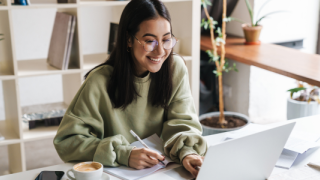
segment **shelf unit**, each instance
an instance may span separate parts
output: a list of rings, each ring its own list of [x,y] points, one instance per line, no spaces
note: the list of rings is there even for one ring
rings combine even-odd
[[[105,61],[107,57],[107,53],[83,54],[83,39],[87,36],[86,32],[81,32],[88,23],[92,24],[86,16],[86,10],[89,8],[103,8],[109,15],[106,19],[107,27],[112,22],[118,22],[120,18],[121,13],[128,1],[86,1],[76,0],[75,2],[66,4],[58,4],[54,2],[41,3],[41,0],[31,0],[32,5],[28,6],[10,5],[11,0],[7,0],[7,4],[0,6],[0,33],[5,34],[5,40],[0,41],[0,79],[2,86],[4,100],[5,116],[5,120],[0,121],[0,132],[6,139],[0,142],[0,146],[7,146],[8,150],[9,169],[10,173],[26,171],[26,161],[24,143],[34,141],[53,138],[55,135],[58,127],[41,127],[31,130],[23,130],[22,125],[22,109],[20,101],[20,93],[19,80],[23,78],[27,78],[39,76],[47,76],[57,74],[62,75],[63,103],[68,105],[71,101],[83,82],[83,75],[89,70],[100,63]],[[77,21],[72,48],[72,54],[71,61],[75,63],[67,70],[59,70],[52,67],[47,64],[45,59],[34,59],[19,61],[17,60],[15,39],[17,37],[14,33],[13,19],[12,11],[18,11],[28,9],[34,11],[47,8],[55,8],[56,11],[69,13],[77,16]],[[181,41],[180,48],[180,53],[184,58],[189,71],[190,85],[196,107],[198,110],[199,92],[199,58],[200,36],[200,1],[196,0],[163,0],[171,15],[174,35]]]

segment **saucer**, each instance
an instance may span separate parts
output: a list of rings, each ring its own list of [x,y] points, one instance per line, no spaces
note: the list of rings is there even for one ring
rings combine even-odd
[[[98,180],[110,180],[110,179],[109,175],[104,172],[103,171],[102,177]]]

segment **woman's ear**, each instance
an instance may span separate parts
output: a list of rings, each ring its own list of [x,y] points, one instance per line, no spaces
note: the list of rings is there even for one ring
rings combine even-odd
[[[127,31],[127,45],[128,47],[132,47],[132,39],[129,35]]]

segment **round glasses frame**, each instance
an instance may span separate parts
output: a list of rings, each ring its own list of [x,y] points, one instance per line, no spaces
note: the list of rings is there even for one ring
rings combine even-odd
[[[153,49],[150,51],[146,50],[145,46],[147,42],[146,41],[143,45],[135,36],[133,36],[139,43],[140,44],[141,44],[146,52],[150,52],[154,51],[154,48],[155,50],[158,45],[159,47],[159,43],[157,40],[153,40],[157,43],[154,45],[153,44]],[[175,40],[172,42],[176,41],[175,42],[172,46],[171,48],[166,48],[164,47],[164,43],[162,43],[162,47],[167,50],[172,49],[176,44],[179,40],[175,37],[174,36],[172,33],[172,35],[174,37],[169,38],[170,39]]]

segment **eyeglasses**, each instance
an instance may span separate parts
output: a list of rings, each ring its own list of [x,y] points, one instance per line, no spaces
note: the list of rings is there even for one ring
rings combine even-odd
[[[152,52],[159,44],[159,42],[157,40],[147,41],[143,44],[134,36],[135,39],[143,46],[145,51],[148,52]],[[174,36],[168,39],[164,40],[163,44],[163,48],[167,50],[172,49],[176,44],[177,40],[178,41]]]

